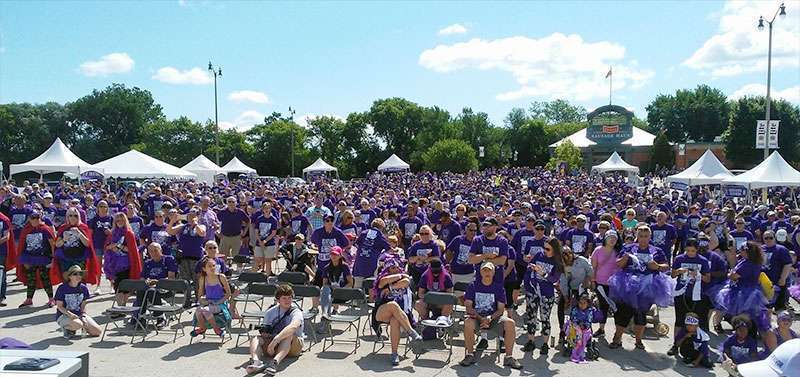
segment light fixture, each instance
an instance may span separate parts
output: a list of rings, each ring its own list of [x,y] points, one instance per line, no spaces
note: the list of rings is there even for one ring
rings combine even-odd
[[[764,21],[763,16],[759,18],[758,27],[758,28],[761,32],[764,28]]]
[[[780,9],[779,16],[784,17],[786,16],[785,6],[783,2],[780,6]]]

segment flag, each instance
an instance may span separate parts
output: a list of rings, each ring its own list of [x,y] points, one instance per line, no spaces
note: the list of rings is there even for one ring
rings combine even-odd
[[[605,76],[605,78],[609,78],[612,74],[612,69],[610,66],[609,70]]]

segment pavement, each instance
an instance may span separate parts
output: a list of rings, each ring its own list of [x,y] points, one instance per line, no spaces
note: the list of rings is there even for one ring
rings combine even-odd
[[[666,354],[671,344],[672,331],[667,337],[657,337],[652,325],[648,325],[644,342],[648,350],[635,350],[633,336],[623,336],[623,349],[608,349],[606,340],[600,340],[601,359],[585,364],[576,364],[559,355],[552,348],[549,356],[541,357],[538,352],[523,354],[521,348],[525,338],[518,323],[517,331],[518,339],[513,355],[524,365],[521,371],[512,370],[497,363],[493,354],[485,354],[474,366],[464,368],[457,364],[464,357],[463,336],[456,339],[452,359],[447,363],[447,352],[430,351],[415,359],[410,351],[397,368],[389,364],[389,346],[372,354],[373,336],[363,335],[360,348],[354,353],[352,344],[335,344],[323,352],[321,342],[298,358],[285,360],[279,367],[279,376],[367,376],[378,372],[385,376],[472,376],[485,375],[508,376],[690,376],[694,377],[715,376],[728,376],[717,363],[714,369],[690,368]],[[12,337],[30,344],[33,349],[60,351],[88,351],[90,355],[90,375],[94,377],[117,376],[246,376],[245,368],[249,359],[245,338],[235,347],[236,328],[232,340],[220,345],[219,337],[212,335],[189,344],[191,317],[184,315],[182,320],[187,336],[179,336],[174,343],[172,334],[151,332],[143,342],[139,336],[131,345],[129,336],[110,329],[103,342],[98,338],[84,337],[68,340],[63,337],[55,322],[55,309],[47,308],[44,290],[37,290],[33,307],[16,308],[24,300],[25,288],[20,282],[13,282],[8,288],[7,308],[0,308],[0,337]],[[103,327],[109,319],[101,313],[111,305],[113,296],[109,293],[91,298],[86,309]],[[672,327],[675,313],[671,307],[660,310],[660,320]],[[711,346],[715,349],[724,338],[711,333]],[[608,342],[613,331],[612,319],[606,327]],[[557,332],[554,307],[551,319],[553,330]],[[105,280],[102,284],[105,292],[110,292],[109,283]],[[795,321],[794,328],[800,332],[800,321]],[[342,336],[355,336],[353,331]],[[11,271],[9,281],[15,277]]]

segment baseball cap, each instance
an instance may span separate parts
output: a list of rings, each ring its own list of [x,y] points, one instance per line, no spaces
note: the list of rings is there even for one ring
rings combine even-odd
[[[305,236],[301,233],[296,233],[298,234],[295,234],[294,238],[295,240],[299,239],[301,240],[305,240]]]
[[[338,246],[333,246],[330,251],[330,254],[333,255],[341,256],[342,254],[342,248]]]
[[[531,214],[531,215],[526,216],[526,221],[529,222],[535,222],[537,221],[535,216]]]
[[[737,368],[741,376],[746,377],[783,377],[796,376],[795,372],[800,371],[800,339],[795,338],[787,341],[778,346],[766,359],[748,363],[739,364]]]
[[[496,226],[498,225],[498,221],[493,217],[489,217],[485,219],[482,224],[484,226]]]
[[[576,216],[576,220],[579,221],[587,222],[585,221],[587,221],[587,217],[585,215],[581,214],[581,215]]]
[[[495,266],[492,262],[488,262],[488,261],[482,264],[480,268],[481,270],[484,269],[488,269],[495,270]]]
[[[53,195],[52,194],[48,192],[43,195],[43,199],[53,199]]]

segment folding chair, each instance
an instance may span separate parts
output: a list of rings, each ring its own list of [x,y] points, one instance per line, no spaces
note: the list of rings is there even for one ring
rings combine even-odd
[[[362,286],[360,287],[365,294],[367,300],[364,310],[368,313],[374,309],[374,297],[372,297],[372,289],[374,286],[376,278],[371,277],[369,278],[365,278],[362,282]],[[372,335],[372,329],[370,325],[370,321],[365,321],[362,333],[366,333],[368,328]]]
[[[239,302],[244,302],[245,304],[242,310],[243,312],[247,310],[248,303],[252,303],[258,306],[259,310],[263,310],[263,304],[264,296],[250,292],[250,286],[254,283],[267,283],[267,277],[264,273],[246,271],[241,273],[238,278],[238,282],[247,284],[241,289],[241,293],[235,297],[231,299],[231,306],[235,305]]]
[[[174,334],[173,343],[177,338],[178,332],[185,336],[184,327],[181,322],[181,316],[185,310],[183,305],[177,305],[176,300],[177,294],[180,293],[184,295],[184,301],[188,299],[188,292],[191,288],[188,281],[180,279],[161,279],[156,283],[156,288],[163,291],[171,293],[166,304],[156,305],[152,305],[147,308],[150,313],[145,315],[145,324],[150,321],[156,321],[161,316],[165,317],[166,322],[165,326],[169,326],[170,322],[174,319],[178,327],[174,329]],[[159,334],[158,326],[156,326],[156,335]]]
[[[303,301],[306,298],[319,298],[321,293],[319,287],[308,285],[296,285],[291,288],[293,288],[295,299],[299,298],[299,301],[295,301],[295,305],[301,310],[303,311],[303,315],[304,321],[308,322],[310,326],[304,326],[306,334],[310,333],[313,339],[313,343],[309,342],[307,350],[310,350],[313,344],[318,342],[316,331],[316,314],[309,311],[303,310]]]
[[[306,274],[301,272],[283,271],[285,272],[280,273],[277,277],[278,282],[283,283],[287,283],[291,285],[304,285],[308,283],[308,278]]]
[[[214,314],[214,319],[218,326],[225,329],[225,334],[220,340],[220,347],[228,340],[233,340],[232,333],[231,335],[232,330],[231,325],[233,321],[232,318],[226,318],[222,310],[221,312]],[[193,343],[194,338],[190,337],[189,346]],[[192,325],[193,327],[196,326],[195,322],[196,318],[193,318]],[[206,338],[206,333],[201,334],[203,340]],[[230,316],[230,308],[229,311]]]
[[[345,333],[348,329],[354,328],[356,332],[355,340],[341,341],[339,342],[350,342],[354,343],[354,348],[353,353],[355,353],[360,346],[360,330],[363,313],[358,315],[328,314],[323,314],[323,319],[328,321],[328,334],[323,340],[323,352],[327,349],[326,345],[329,340],[332,346],[335,343],[332,331],[333,324],[347,324],[347,328],[344,329]],[[367,298],[360,289],[348,288],[334,288],[332,292],[332,297],[333,301],[343,302],[350,305],[355,301],[362,301]]]
[[[243,311],[241,314],[240,325],[239,329],[244,329],[244,332],[248,338],[248,342],[252,336],[249,334],[249,326],[245,327],[245,322],[259,323],[262,319],[266,310],[259,310],[257,311]],[[248,286],[248,290],[251,294],[263,297],[274,297],[277,287],[278,286],[265,283],[252,283]],[[242,332],[238,332],[235,347],[238,347]]]
[[[459,302],[454,307],[453,314],[453,318],[463,323],[466,313],[466,307],[461,304],[461,300],[470,284],[468,283],[460,282],[454,284],[454,293],[457,298]]]
[[[131,345],[140,328],[143,333],[142,341],[146,336],[147,330],[144,324],[141,320],[143,313],[143,306],[116,306],[116,301],[112,300],[112,306],[103,313],[110,317],[113,315],[122,315],[122,317],[116,318],[111,318],[106,324],[101,339],[101,343],[103,340],[110,323],[114,323],[115,328],[120,328],[117,322],[126,320],[129,318],[134,321],[133,326],[134,326],[131,337]],[[118,291],[122,291],[129,292],[129,301],[131,296],[135,299],[137,292],[145,291],[148,287],[146,281],[142,279],[135,280],[131,279],[125,279],[120,282],[118,286]]]
[[[443,340],[445,345],[449,345],[447,362],[449,363],[453,352],[453,341],[455,337],[455,333],[453,332],[454,326],[453,321],[449,324],[438,324],[435,319],[426,319],[419,322],[422,327],[432,327],[438,330],[443,330]],[[452,305],[454,308],[458,303],[458,299],[455,294],[446,292],[428,292],[424,295],[423,299],[430,309],[431,306],[439,306]],[[419,358],[421,353],[415,353],[415,358]]]

